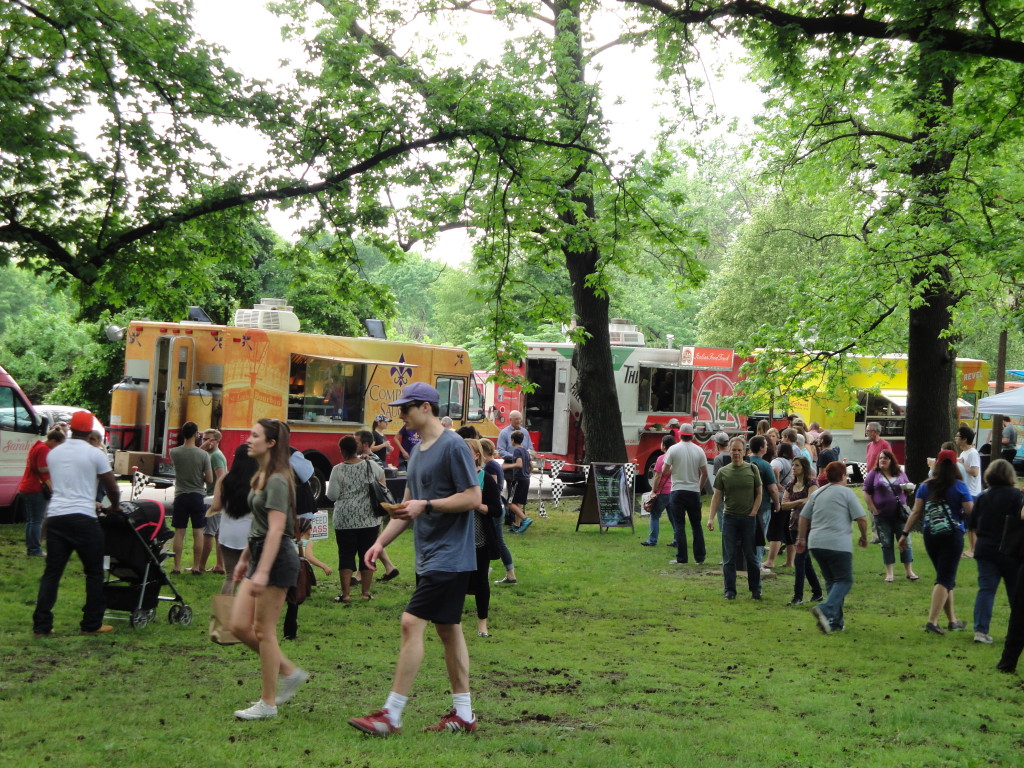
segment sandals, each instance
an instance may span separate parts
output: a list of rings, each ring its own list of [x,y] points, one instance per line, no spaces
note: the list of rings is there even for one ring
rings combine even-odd
[[[891,583],[894,581],[894,577],[890,576],[888,576],[883,579],[887,583]]]
[[[347,604],[351,603],[351,597],[346,597],[339,595],[332,599],[332,602],[336,603],[340,603]]]
[[[477,636],[481,638],[489,638],[492,636],[487,632],[478,631]]]
[[[370,601],[374,599],[374,595],[369,593],[361,595],[361,599],[365,601]]]

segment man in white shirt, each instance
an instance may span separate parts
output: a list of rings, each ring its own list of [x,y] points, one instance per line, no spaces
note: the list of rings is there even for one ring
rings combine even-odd
[[[963,466],[966,476],[966,484],[970,493],[976,501],[982,490],[981,467],[981,458],[979,453],[973,445],[974,433],[970,427],[962,426],[957,430],[955,441],[961,452],[958,461]]]
[[[73,551],[79,556],[85,576],[86,592],[80,635],[97,635],[113,631],[113,626],[102,624],[105,607],[103,584],[104,535],[97,518],[96,490],[98,477],[111,503],[111,511],[120,512],[118,485],[105,454],[89,444],[88,438],[93,426],[93,415],[87,411],[76,411],[70,421],[71,439],[52,449],[46,458],[54,491],[47,510],[47,549],[45,570],[41,578],[35,611],[33,615],[33,631],[37,639],[51,635],[53,630],[53,607],[56,602],[60,580]]]
[[[701,492],[707,480],[707,458],[702,449],[693,442],[693,424],[685,423],[679,427],[680,442],[670,447],[665,455],[662,471],[655,476],[653,487],[658,487],[663,472],[670,472],[672,479],[669,513],[676,532],[677,554],[670,564],[688,563],[686,532],[686,518],[689,517],[693,539],[693,551],[695,563],[704,563],[706,552],[701,521]]]

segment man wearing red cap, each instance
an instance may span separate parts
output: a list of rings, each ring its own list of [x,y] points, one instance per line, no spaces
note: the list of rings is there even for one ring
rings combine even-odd
[[[703,450],[693,443],[694,436],[692,424],[686,422],[678,429],[680,441],[669,448],[665,455],[662,472],[655,476],[655,488],[661,481],[661,473],[670,472],[672,479],[669,513],[676,532],[677,556],[668,564],[682,564],[688,562],[686,531],[686,521],[689,516],[693,538],[693,552],[696,563],[703,563],[706,553],[701,520],[701,492],[707,480],[707,458]]]
[[[47,543],[46,566],[41,579],[33,621],[34,637],[42,638],[52,634],[53,622],[52,609],[56,601],[60,579],[73,552],[77,554],[82,564],[86,583],[86,598],[80,629],[81,635],[96,635],[112,631],[114,627],[102,624],[105,605],[103,582],[104,535],[98,521],[95,498],[97,477],[101,482],[111,503],[111,511],[120,511],[118,486],[105,455],[91,446],[87,441],[93,426],[93,415],[87,411],[76,411],[70,421],[71,439],[51,450],[47,458],[53,490],[47,513]]]

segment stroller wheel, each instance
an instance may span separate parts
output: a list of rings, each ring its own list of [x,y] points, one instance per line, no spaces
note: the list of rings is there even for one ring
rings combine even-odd
[[[139,629],[146,627],[149,624],[153,617],[154,611],[150,610],[139,609],[132,612],[128,622],[132,628]]]
[[[192,620],[192,610],[189,605],[176,604],[170,607],[168,614],[168,621],[173,624],[189,625]]]

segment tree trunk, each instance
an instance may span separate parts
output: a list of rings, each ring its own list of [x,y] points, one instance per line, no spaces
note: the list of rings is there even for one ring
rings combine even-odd
[[[957,374],[955,352],[948,340],[940,336],[940,332],[949,327],[951,320],[950,310],[956,299],[941,286],[925,292],[925,304],[910,310],[907,371],[908,399],[906,419],[906,473],[913,482],[920,482],[926,479],[929,470],[926,459],[937,455],[942,443],[951,439],[957,423],[956,416]],[[917,282],[933,276],[918,275]]]

